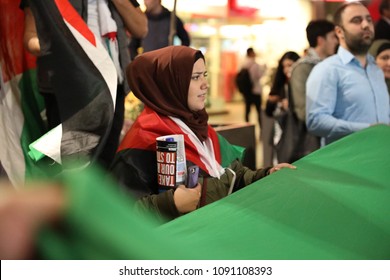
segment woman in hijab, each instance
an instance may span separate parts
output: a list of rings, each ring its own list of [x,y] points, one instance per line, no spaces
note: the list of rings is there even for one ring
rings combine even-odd
[[[373,42],[369,50],[369,53],[373,56],[374,56],[376,62],[378,66],[379,67],[383,70],[387,87],[389,93],[390,95],[390,40],[380,39],[378,39]]]
[[[136,209],[143,211],[151,210],[164,219],[173,219],[226,196],[232,191],[236,191],[284,167],[295,168],[291,165],[286,163],[253,171],[242,165],[239,159],[240,154],[235,146],[231,145],[208,124],[208,115],[205,109],[206,96],[209,87],[204,56],[200,51],[184,46],[171,46],[154,51],[147,52],[137,57],[127,68],[127,75],[130,86],[135,96],[139,98],[144,104],[144,109],[124,138],[120,146],[112,167],[112,172],[122,185],[126,186],[136,198]],[[159,189],[157,179],[156,137],[177,134],[184,135],[185,151],[187,166],[198,165],[200,170],[199,184],[194,188],[186,188],[183,184],[168,190]]]

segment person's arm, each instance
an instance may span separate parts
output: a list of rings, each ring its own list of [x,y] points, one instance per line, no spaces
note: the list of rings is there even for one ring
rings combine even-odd
[[[201,189],[200,185],[194,188],[187,188],[183,185],[177,188],[158,193],[158,189],[156,177],[156,173],[157,167],[151,169],[151,162],[156,162],[156,152],[141,152],[132,150],[127,152],[123,152],[121,155],[117,155],[111,168],[111,174],[118,184],[130,194],[134,199],[134,209],[140,213],[145,213],[150,212],[160,219],[165,220],[170,220],[178,217],[186,213],[196,210],[200,199]]]
[[[327,72],[322,69],[320,64],[313,69],[308,78],[306,85],[306,123],[308,131],[309,131],[315,135],[322,137],[328,137],[331,132],[332,128],[336,123],[337,120],[332,117],[336,103],[337,97],[337,89],[336,82],[332,79],[330,80]]]
[[[273,173],[278,171],[283,168],[295,169],[296,167],[288,163],[282,163],[278,164],[273,167],[267,167],[253,170],[243,165],[241,161],[236,160],[231,163],[232,164],[228,167],[233,170],[236,176],[233,176],[231,172],[227,171],[219,178],[210,178],[204,179],[203,184],[207,185],[207,195],[209,196],[213,194],[215,197],[210,203],[226,196],[233,178],[235,177],[235,179],[233,191],[237,191],[256,181],[257,181]]]
[[[25,6],[24,10],[25,16],[25,27],[24,31],[23,40],[24,46],[27,51],[36,56],[40,55],[40,46],[39,39],[37,33],[35,21],[34,17],[30,8]]]
[[[135,7],[129,0],[111,0],[120,14],[127,29],[132,35],[138,38],[142,38],[146,36],[148,31],[147,17],[141,10],[139,7]]]
[[[299,120],[305,122],[306,118],[306,82],[311,70],[313,66],[306,63],[302,63],[297,65],[293,69],[290,81],[291,91],[292,96],[294,105],[294,110]]]
[[[263,178],[276,172],[284,168],[295,169],[297,168],[295,166],[288,163],[280,163],[272,167],[268,167],[260,168],[256,170],[252,170],[247,167],[243,166],[239,168],[242,173],[242,179],[245,185],[248,185]]]
[[[161,222],[172,220],[180,216],[180,213],[175,206],[174,201],[174,190],[172,189],[159,194],[152,194],[146,195],[136,200],[133,208],[136,213],[141,215],[145,215],[150,214],[157,218]]]
[[[162,220],[171,220],[181,216],[181,215],[197,210],[201,196],[202,187],[199,183],[195,188],[187,188],[183,185],[178,186],[174,191],[173,189],[157,194],[153,194],[145,196],[137,200],[135,204],[135,210],[142,214],[150,213],[155,216]]]
[[[185,46],[189,46],[190,44],[190,38],[188,33],[185,29],[183,23],[179,17],[176,17],[176,33],[177,35],[181,41],[181,45]]]

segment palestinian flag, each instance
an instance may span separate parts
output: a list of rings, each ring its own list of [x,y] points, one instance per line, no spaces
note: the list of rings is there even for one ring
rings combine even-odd
[[[18,1],[8,0],[0,1],[0,9],[2,13],[0,20],[0,65],[1,69],[0,74],[0,161],[12,184],[19,185],[23,183],[25,178],[31,176],[40,174],[41,172],[37,164],[27,155],[29,144],[45,133],[44,125],[40,114],[44,109],[42,97],[38,93],[36,85],[35,58],[24,51],[23,44],[24,18],[24,13],[18,7]]]
[[[43,54],[52,72],[51,82],[57,99],[61,124],[30,145],[31,150],[30,155],[37,161],[45,155],[61,164],[66,160],[88,162],[96,157],[104,146],[105,140],[110,130],[114,112],[117,83],[117,74],[116,69],[107,51],[101,43],[100,38],[96,38],[92,32],[70,3],[66,0],[31,0],[30,5],[35,19],[41,50],[45,50]]]
[[[14,184],[22,183],[27,175],[32,175],[38,171],[38,160],[46,156],[61,164],[67,159],[79,158],[93,160],[98,154],[110,129],[113,116],[116,94],[117,76],[114,64],[103,46],[67,0],[50,1],[46,0],[31,0],[30,5],[35,17],[41,48],[50,54],[48,61],[53,71],[52,83],[58,102],[62,124],[45,134],[40,115],[42,108],[42,98],[38,95],[36,85],[35,60],[23,50],[24,13],[18,7],[19,1],[1,1],[2,18],[0,16],[1,40],[1,89],[0,102],[1,106],[0,133],[0,160],[9,177]]]

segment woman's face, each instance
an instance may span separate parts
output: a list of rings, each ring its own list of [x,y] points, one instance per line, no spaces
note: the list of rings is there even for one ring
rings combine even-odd
[[[283,71],[284,75],[285,74],[287,78],[290,78],[291,76],[291,66],[293,65],[294,61],[290,59],[287,58],[282,61]]]
[[[201,110],[205,108],[206,96],[209,86],[207,79],[207,73],[205,65],[204,60],[200,58],[195,62],[192,73],[188,94],[188,106],[190,110],[196,112]]]
[[[383,70],[384,74],[387,79],[390,79],[390,49],[386,49],[377,55],[376,60],[377,65]]]

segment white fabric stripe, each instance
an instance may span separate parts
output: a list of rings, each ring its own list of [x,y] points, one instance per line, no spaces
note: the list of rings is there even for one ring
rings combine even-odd
[[[213,177],[219,178],[225,172],[223,167],[218,163],[215,157],[212,140],[209,138],[203,142],[200,141],[193,132],[184,122],[179,119],[174,117],[170,117],[181,129],[184,133],[188,135],[190,140],[196,147],[200,156],[200,159],[205,165],[209,174]]]
[[[62,129],[62,124],[61,124],[56,127],[52,129],[36,141],[34,143],[30,144],[30,149],[32,148],[51,158],[55,161],[61,164],[61,151]]]
[[[113,99],[114,109],[115,107],[116,93],[117,87],[118,75],[114,64],[106,49],[102,44],[99,37],[98,39],[95,34],[96,47],[91,44],[83,35],[66,21],[65,22],[70,30],[83,49],[102,75],[111,93]]]
[[[117,75],[116,69],[109,55],[99,39],[97,39],[95,35],[96,47],[94,46],[71,25],[66,21],[64,20],[75,38],[78,41],[85,52],[103,76],[112,96],[114,109],[115,109],[115,105],[117,84]],[[62,124],[50,131],[31,145],[35,149],[51,158],[61,164],[61,152]]]
[[[0,71],[1,94],[0,99],[0,160],[4,169],[6,172],[11,182],[15,187],[23,185],[25,178],[25,172],[26,168],[23,151],[20,145],[20,141],[24,123],[24,117],[20,105],[21,93],[18,86],[20,80],[22,76],[22,74],[17,75],[5,84],[2,75],[2,71]],[[1,64],[0,69],[2,69]]]

